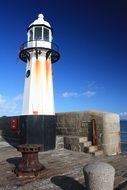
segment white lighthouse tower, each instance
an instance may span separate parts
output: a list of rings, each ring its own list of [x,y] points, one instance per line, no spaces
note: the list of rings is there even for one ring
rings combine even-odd
[[[19,54],[20,59],[24,61],[26,64],[25,84],[24,86],[23,107],[22,115],[55,115],[54,106],[53,83],[52,78],[52,63],[53,63],[59,60],[60,56],[58,49],[58,48],[52,41],[53,30],[48,22],[44,20],[44,16],[42,14],[38,14],[38,19],[33,22],[28,28],[27,33],[27,42],[22,45]]]

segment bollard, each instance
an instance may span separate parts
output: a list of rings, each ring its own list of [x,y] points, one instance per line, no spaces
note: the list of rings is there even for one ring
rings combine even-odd
[[[43,150],[43,145],[37,144],[22,144],[24,145],[20,145],[16,148],[22,153],[22,159],[20,164],[16,167],[14,171],[17,176],[20,177],[32,177],[30,178],[34,177],[39,176],[37,175],[41,174],[42,170],[46,168],[39,162],[38,156],[38,152],[41,150]]]
[[[114,184],[115,169],[109,164],[102,162],[95,162],[91,163],[85,166],[83,169],[84,176],[86,184],[87,190],[113,190]]]

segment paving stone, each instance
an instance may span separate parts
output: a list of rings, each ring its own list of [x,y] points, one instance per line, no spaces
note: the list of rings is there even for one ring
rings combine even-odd
[[[46,168],[41,176],[39,176],[33,179],[18,179],[12,171],[15,167],[16,163],[17,165],[21,159],[21,154],[13,147],[5,143],[5,145],[0,143],[0,190],[42,190],[53,190],[70,189],[66,185],[69,183],[74,190],[85,190],[84,188],[85,186],[83,172],[83,167],[90,162],[95,161],[103,161],[110,164],[114,167],[116,171],[114,188],[117,190],[123,190],[127,189],[127,154],[122,154],[113,156],[109,156],[93,157],[92,155],[86,154],[82,152],[77,152],[71,151],[64,149],[55,150],[44,152],[39,152],[39,160]],[[51,179],[55,177],[59,183],[55,184]]]

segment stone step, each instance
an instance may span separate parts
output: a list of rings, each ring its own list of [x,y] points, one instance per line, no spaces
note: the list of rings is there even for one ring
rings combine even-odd
[[[92,153],[98,150],[98,148],[99,147],[95,146],[92,145],[88,147],[84,147],[84,152],[87,153]]]
[[[63,143],[59,143],[58,145],[57,143],[56,149],[63,149],[64,148],[64,144]]]
[[[80,143],[84,143],[87,142],[88,138],[87,140],[87,137],[79,137],[79,141]]]
[[[99,147],[95,146],[92,145],[88,147],[89,151],[89,153],[92,153],[98,150],[98,148]]]
[[[104,155],[104,154],[103,150],[98,150],[94,152],[91,154],[94,156],[100,156]]]
[[[56,136],[56,142],[59,143],[64,143],[64,136]]]
[[[92,145],[92,142],[91,141],[87,141],[85,142],[84,143],[84,147],[88,147]]]
[[[75,144],[87,142],[87,137],[75,136],[64,136],[64,143],[67,144]]]
[[[54,148],[59,149],[64,148],[64,137],[62,136],[56,136],[56,147]]]
[[[71,149],[72,151],[83,152],[84,150],[84,144],[83,143],[80,143],[76,144],[71,144]]]

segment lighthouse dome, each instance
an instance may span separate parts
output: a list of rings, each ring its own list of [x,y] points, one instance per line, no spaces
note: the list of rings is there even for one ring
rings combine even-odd
[[[48,27],[52,27],[51,26],[48,22],[44,20],[44,15],[43,14],[39,14],[38,17],[38,19],[37,19],[32,23],[28,26],[30,27],[34,25],[44,25]]]

